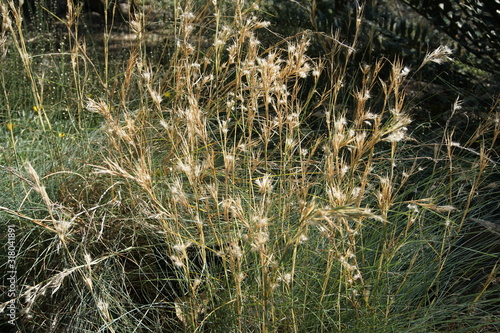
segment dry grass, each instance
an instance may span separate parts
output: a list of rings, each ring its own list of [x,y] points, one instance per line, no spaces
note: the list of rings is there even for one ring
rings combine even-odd
[[[55,111],[58,103],[45,102],[46,81],[39,76],[17,12],[9,22],[4,12],[3,50],[2,66],[13,56],[23,60],[18,76],[26,76],[38,122],[16,118],[8,108],[7,146],[1,152],[8,202],[1,207],[3,220],[18,227],[18,326],[21,331],[73,332],[78,331],[142,332],[203,331],[271,332],[334,331],[479,331],[498,329],[498,277],[498,250],[494,246],[495,237],[484,232],[481,246],[468,240],[475,218],[488,219],[483,210],[494,204],[499,185],[490,178],[499,171],[494,150],[500,127],[495,109],[469,140],[455,142],[451,125],[440,133],[442,141],[428,142],[411,126],[411,107],[405,100],[405,84],[414,72],[401,61],[382,59],[373,64],[356,64],[357,34],[341,44],[339,36],[305,32],[282,38],[278,44],[265,45],[265,36],[273,30],[258,11],[258,2],[174,2],[173,52],[166,66],[148,55],[146,41],[148,12],[137,11],[129,24],[137,40],[126,63],[114,64],[104,39],[104,63],[98,66],[77,31],[78,11],[71,11],[66,24],[71,47],[67,52],[70,67],[64,104],[73,109],[68,132]],[[448,48],[442,47],[426,55],[418,72],[429,62],[450,61]],[[318,39],[331,51],[318,58],[308,56],[310,44]],[[14,103],[5,86],[7,73],[1,72],[6,102]],[[362,23],[360,10],[356,21],[358,32]],[[11,125],[24,121],[21,131]],[[29,151],[23,142],[36,142]]]

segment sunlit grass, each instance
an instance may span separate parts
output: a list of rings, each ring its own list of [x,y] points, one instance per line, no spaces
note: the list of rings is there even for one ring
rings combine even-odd
[[[427,332],[431,331],[476,332],[498,329],[498,254],[495,216],[487,213],[495,208],[498,191],[495,143],[499,133],[498,115],[494,108],[470,139],[452,140],[455,129],[450,126],[433,133],[434,140],[427,139],[412,122],[412,108],[405,98],[405,84],[429,63],[452,60],[446,46],[428,53],[418,70],[406,67],[403,61],[382,59],[372,64],[356,64],[357,33],[342,44],[337,36],[305,32],[281,38],[278,44],[265,44],[273,29],[255,2],[175,2],[168,58],[147,52],[147,12],[137,12],[129,24],[136,42],[126,62],[115,61],[105,37],[102,54],[95,54],[73,33],[79,17],[72,12],[67,23],[69,50],[59,57],[32,50],[14,20],[3,33],[1,65],[12,69],[2,72],[2,100],[7,112],[0,133],[6,139],[1,154],[2,185],[1,224],[16,224],[18,251],[18,327],[20,331],[95,332],[200,332],[329,332],[336,331]],[[314,59],[308,53],[314,36],[332,51]],[[13,80],[25,83],[16,91],[7,84]],[[41,58],[51,62],[46,70],[36,65]],[[359,11],[358,32],[362,23]]]

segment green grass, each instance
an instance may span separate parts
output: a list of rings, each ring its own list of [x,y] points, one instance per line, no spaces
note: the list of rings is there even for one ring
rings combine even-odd
[[[76,31],[79,16],[70,16],[65,51],[49,52],[29,39],[27,28],[17,29],[14,20],[2,34],[0,66],[3,146],[1,152],[0,237],[7,239],[7,225],[15,225],[17,260],[16,326],[22,332],[226,332],[490,332],[499,331],[498,230],[498,166],[495,146],[500,129],[495,107],[472,135],[456,139],[452,124],[425,134],[425,124],[412,124],[412,104],[405,100],[405,85],[431,62],[449,61],[446,47],[428,53],[419,69],[408,72],[403,61],[382,59],[368,66],[359,65],[352,52],[359,47],[356,36],[340,44],[338,36],[305,32],[277,38],[264,20],[266,12],[246,3],[177,1],[172,22],[163,22],[169,35],[165,44],[151,52],[146,27],[155,3],[140,9],[130,24],[135,39],[125,60],[113,54],[111,39],[89,49]],[[7,288],[8,247],[1,247],[2,288]],[[331,51],[313,59],[307,51],[317,39]],[[2,295],[0,306],[6,316],[9,299]]]

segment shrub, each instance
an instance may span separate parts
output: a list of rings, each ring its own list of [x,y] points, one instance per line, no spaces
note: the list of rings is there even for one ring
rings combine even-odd
[[[129,25],[135,39],[126,62],[113,61],[110,34],[112,26],[104,27],[103,52],[96,61],[75,27],[77,16],[68,18],[69,51],[57,54],[59,68],[69,75],[49,81],[35,61],[53,56],[30,49],[21,29],[11,22],[1,61],[17,71],[1,72],[8,124],[2,133],[11,140],[1,156],[5,204],[0,207],[4,221],[17,227],[17,326],[22,331],[190,331],[373,331],[478,331],[498,328],[498,254],[495,216],[484,215],[484,207],[494,207],[497,193],[495,144],[500,129],[495,108],[472,136],[458,141],[451,125],[428,136],[420,126],[411,125],[412,109],[405,99],[405,85],[415,73],[398,60],[381,59],[371,64],[356,63],[357,35],[342,43],[339,36],[304,32],[274,40],[271,27],[259,14],[258,3],[174,1],[169,62],[148,53],[147,11],[138,12]],[[428,63],[449,60],[448,48],[442,47],[426,55],[417,71]],[[28,82],[30,89],[10,96],[6,77]],[[312,40],[319,39],[330,51],[316,58],[307,53]],[[35,104],[35,113],[28,117],[12,109],[18,110]],[[34,103],[17,104],[23,97]],[[4,312],[10,302],[2,299]],[[458,99],[452,113],[459,109]]]

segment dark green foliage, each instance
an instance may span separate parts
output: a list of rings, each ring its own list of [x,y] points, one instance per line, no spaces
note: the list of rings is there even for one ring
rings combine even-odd
[[[24,20],[29,24],[36,24],[48,20],[65,19],[68,12],[68,0],[27,0],[23,2],[16,2],[16,4],[22,6],[22,12]],[[83,12],[90,13],[95,13],[104,16],[107,10],[109,16],[119,20],[126,19],[129,17],[129,10],[134,8],[135,4],[133,0],[119,0],[115,1],[93,0],[73,0],[73,7],[82,7]]]
[[[500,67],[500,2],[496,0],[473,1],[443,0],[439,1],[429,0],[399,0],[409,5],[422,15],[428,19],[439,29],[461,44],[465,48],[469,51],[482,58],[486,58],[490,64],[494,64],[497,68]],[[487,67],[488,63],[483,66]]]

